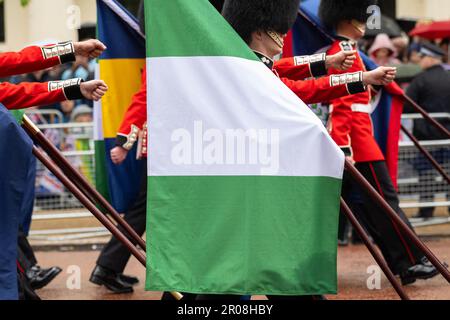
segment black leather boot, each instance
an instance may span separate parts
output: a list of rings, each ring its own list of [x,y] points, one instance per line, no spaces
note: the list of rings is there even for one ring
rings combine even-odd
[[[137,277],[121,274],[119,274],[119,277],[122,282],[131,286],[135,286],[135,285],[139,284],[139,279]]]
[[[97,285],[102,285],[111,291],[118,294],[132,293],[134,291],[131,285],[125,283],[120,279],[120,275],[113,271],[102,267],[97,265],[92,273],[89,281]]]
[[[407,285],[411,284],[415,282],[419,279],[424,280],[430,279],[438,275],[439,271],[430,263],[426,261],[425,262],[413,266],[408,269],[400,274],[401,281],[402,285]]]
[[[62,269],[58,267],[52,267],[47,269],[43,269],[38,266],[34,266],[27,270],[25,274],[32,289],[35,290],[41,289],[48,285],[58,275],[62,272]]]

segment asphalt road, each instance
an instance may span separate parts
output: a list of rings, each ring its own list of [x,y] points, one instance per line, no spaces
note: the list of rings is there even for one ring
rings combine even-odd
[[[46,288],[39,291],[39,295],[45,300],[159,300],[162,293],[145,292],[143,282],[145,278],[144,268],[133,258],[125,272],[137,276],[141,279],[140,285],[136,287],[134,294],[122,295],[110,294],[105,288],[93,285],[88,281],[91,271],[95,264],[98,252],[94,251],[74,252],[38,252],[37,254],[40,265],[44,267],[55,265],[61,266],[65,270]],[[390,300],[399,299],[385,277],[381,276],[380,286],[372,290],[368,289],[367,282],[373,286],[377,287],[377,270],[371,268],[376,264],[364,246],[352,246],[339,249],[338,265],[339,283],[339,292],[337,296],[329,296],[328,299],[351,300]],[[450,300],[450,286],[442,276],[426,281],[420,281],[405,288],[412,299],[429,300]],[[450,262],[450,238],[445,238],[438,240],[430,240],[426,243],[440,259]],[[77,281],[72,281],[78,272],[81,277],[79,289]],[[264,299],[264,297],[254,297],[254,299]],[[375,271],[375,275],[367,273]]]

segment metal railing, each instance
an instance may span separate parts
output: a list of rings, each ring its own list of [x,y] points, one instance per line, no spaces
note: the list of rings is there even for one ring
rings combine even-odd
[[[68,240],[83,239],[108,235],[109,233],[102,227],[97,227],[92,216],[71,193],[67,191],[57,179],[38,161],[37,166],[35,205],[33,219],[33,225],[41,225],[50,222],[55,229],[44,227],[39,230],[33,229],[30,233],[30,238],[34,240],[44,240],[57,242]],[[74,166],[84,174],[93,185],[95,182],[95,154],[93,140],[93,123],[49,123],[45,121],[50,117],[62,122],[63,116],[58,110],[32,110],[26,113],[33,118],[37,123],[42,122],[37,125],[52,142]],[[85,227],[75,228],[66,226],[73,224],[67,221],[84,219],[89,221],[84,223]]]
[[[450,216],[448,216],[448,208],[450,208],[450,186],[430,163],[418,150],[411,141],[404,136],[400,143],[399,158],[399,193],[402,209],[414,209],[418,213],[422,210],[435,213],[440,210],[441,216],[444,212],[444,217],[438,217],[425,221],[422,219],[412,219],[412,222],[415,227],[419,227],[450,223]],[[421,145],[438,161],[446,172],[450,172],[450,140],[437,140],[435,141],[421,141]],[[412,132],[414,120],[423,118],[420,114],[407,114],[402,116],[404,125]],[[450,119],[450,113],[437,113],[429,115],[436,119]]]
[[[399,194],[402,208],[407,209],[434,208],[445,208],[450,207],[450,189],[448,185],[441,177],[429,164],[427,159],[422,156],[413,143],[404,138],[400,143],[399,162]],[[91,217],[90,213],[86,211],[83,207],[60,183],[48,170],[38,163],[37,171],[36,188],[35,214],[33,218],[35,222],[51,220],[53,221],[73,219],[83,219]],[[74,166],[78,168],[95,185],[95,155],[93,143],[93,123],[81,123],[51,124],[45,123],[37,126],[50,138],[53,143],[62,149],[64,154]],[[97,229],[90,226],[83,228],[71,228],[56,235],[54,230],[46,230],[32,231],[31,238],[42,239],[47,235],[49,239],[59,240],[63,238],[67,239],[84,238],[83,234],[94,236],[107,234],[104,229]],[[438,141],[424,141],[420,143],[437,158],[447,172],[450,172],[450,140],[440,140]],[[446,223],[450,223],[450,217],[442,218],[427,221],[413,220],[413,224],[418,227]],[[403,116],[404,124],[411,129],[413,119],[420,119],[421,115],[409,114]],[[432,114],[437,119],[450,119],[450,113]],[[45,115],[53,114],[50,111],[43,111]]]

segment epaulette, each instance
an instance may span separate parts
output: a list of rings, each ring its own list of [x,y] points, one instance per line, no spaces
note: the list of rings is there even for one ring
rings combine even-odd
[[[339,44],[342,51],[347,52],[355,50],[354,45],[355,47],[356,43],[352,41],[346,40],[345,41],[341,41]]]

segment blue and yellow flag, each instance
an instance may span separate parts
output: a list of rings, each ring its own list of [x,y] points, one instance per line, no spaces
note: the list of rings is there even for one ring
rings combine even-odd
[[[96,127],[95,131],[96,151],[96,179],[97,187],[110,201],[117,211],[126,212],[138,194],[142,172],[142,161],[136,161],[136,148],[130,153],[126,161],[120,167],[113,164],[110,157],[110,151],[115,145],[115,139],[121,123],[135,93],[139,91],[142,71],[145,66],[145,36],[141,33],[137,19],[115,0],[97,0],[98,30],[98,37],[108,48],[98,60],[97,76],[108,84],[109,90],[100,103],[96,103],[94,112]]]

